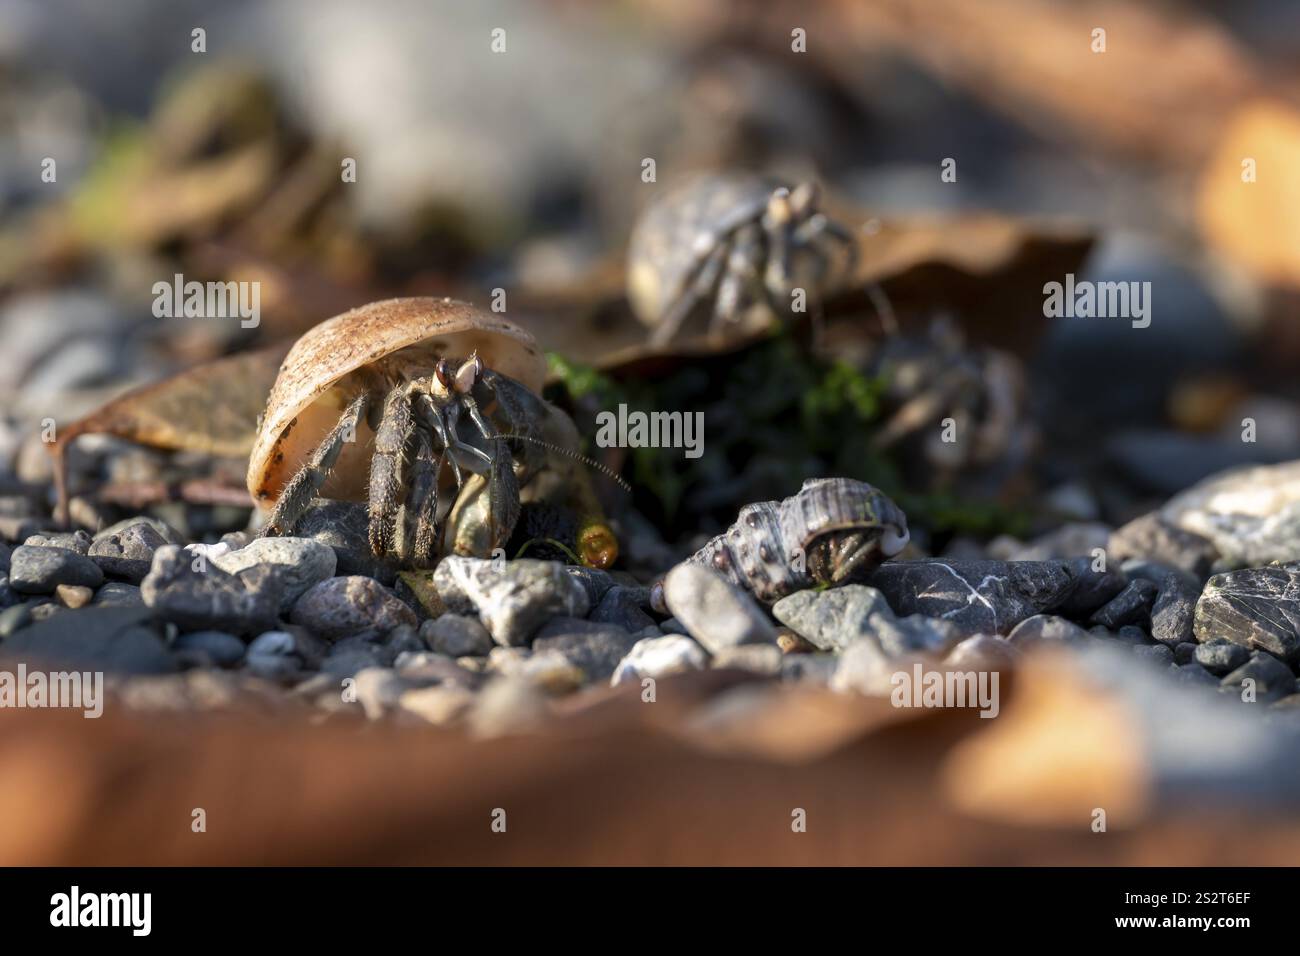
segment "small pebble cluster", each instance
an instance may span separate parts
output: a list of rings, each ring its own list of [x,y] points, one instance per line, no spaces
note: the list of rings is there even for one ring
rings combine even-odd
[[[589,688],[712,668],[734,668],[773,679],[887,697],[892,674],[916,661],[957,669],[1009,669],[1033,645],[1130,648],[1134,667],[1154,668],[1178,684],[1251,700],[1272,714],[1300,711],[1295,668],[1300,656],[1300,540],[1290,515],[1300,514],[1300,462],[1215,478],[1121,528],[1069,524],[1031,543],[1000,539],[980,552],[887,561],[865,583],[797,591],[766,607],[704,565],[677,564],[662,582],[669,617],[652,610],[649,587],[628,575],[539,560],[443,559],[433,572],[403,573],[370,557],[366,543],[364,505],[322,501],[302,522],[303,537],[258,538],[236,531],[211,544],[190,543],[156,517],[131,518],[98,532],[35,532],[0,547],[0,657],[108,673],[117,698],[134,707],[206,708],[260,702],[305,708],[309,713],[417,720],[489,734],[521,729],[545,714],[551,700]],[[1267,518],[1222,510],[1226,487],[1271,494]],[[1261,563],[1240,568],[1245,554]]]

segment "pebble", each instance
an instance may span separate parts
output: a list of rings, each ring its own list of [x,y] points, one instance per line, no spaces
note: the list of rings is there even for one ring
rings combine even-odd
[[[371,577],[352,575],[331,578],[314,585],[295,602],[290,618],[293,623],[306,628],[317,636],[329,641],[366,633],[384,634],[399,626],[419,626],[414,612],[388,589]]]
[[[8,577],[6,573],[0,573],[0,610],[7,608],[20,603],[26,599],[26,595],[21,594],[13,589],[9,584]]]
[[[150,623],[151,613],[144,608],[85,608],[33,623],[5,637],[4,649],[7,657],[30,662],[37,661],[78,669],[130,674],[167,673],[177,669],[177,664]]]
[[[420,626],[419,635],[426,645],[434,651],[454,658],[465,656],[487,656],[495,645],[491,635],[476,617],[447,613],[437,618],[426,621]]]
[[[74,551],[62,548],[24,545],[13,549],[9,573],[9,583],[16,591],[31,594],[52,594],[60,584],[98,588],[103,582],[103,573],[92,560]]]
[[[610,587],[588,615],[588,619],[596,622],[613,624],[633,632],[641,630],[648,626],[657,626],[654,619],[645,611],[650,605],[650,589],[642,587],[629,587],[616,585]]]
[[[1234,571],[1216,575],[1207,582],[1196,605],[1194,615],[1194,632],[1199,642],[1206,643],[1216,638],[1223,638],[1252,649],[1259,648],[1284,659],[1293,659],[1300,654],[1300,572],[1289,565]]]
[[[1245,646],[1220,638],[1196,646],[1194,658],[1200,665],[1213,674],[1223,676],[1242,666],[1250,659],[1251,651]]]
[[[664,579],[663,592],[668,609],[685,627],[691,636],[713,655],[726,647],[752,643],[775,643],[777,631],[767,615],[749,595],[732,585],[712,569],[700,565],[684,563],[673,568]]]
[[[1221,687],[1234,688],[1242,687],[1244,681],[1248,679],[1254,680],[1256,701],[1261,702],[1269,702],[1291,694],[1295,692],[1295,676],[1286,665],[1270,654],[1260,651],[1255,651],[1248,661],[1222,678]]]
[[[6,574],[9,570],[12,550],[7,544],[0,542],[0,571]]]
[[[899,615],[917,614],[942,619],[958,628],[965,637],[977,634],[1007,634],[1020,622],[1036,614],[1050,611],[1069,598],[1079,579],[1071,565],[1063,561],[1024,562],[919,560],[887,562],[874,572],[869,583],[881,591],[890,607]]]
[[[398,706],[402,711],[413,715],[430,724],[440,727],[453,726],[463,721],[475,704],[476,696],[473,691],[454,684],[445,684],[404,690],[398,699]]]
[[[327,500],[313,503],[298,521],[294,529],[295,536],[311,539],[331,547],[336,555],[336,574],[369,576],[385,585],[392,586],[396,580],[397,568],[392,562],[375,556],[370,550],[368,534],[369,517],[365,503]]]
[[[545,698],[539,688],[525,678],[500,677],[489,682],[477,696],[468,719],[471,732],[479,738],[490,738],[533,729],[545,718],[547,711]]]
[[[1007,637],[1008,642],[1012,647],[1021,648],[1044,642],[1083,642],[1089,637],[1088,631],[1063,617],[1041,614],[1028,618],[1016,626]]]
[[[392,665],[411,684],[420,685],[452,683],[471,688],[479,683],[477,676],[455,659],[443,654],[422,651],[399,654]],[[520,651],[526,654],[528,649],[513,649],[495,648],[494,651]],[[480,658],[470,658],[469,660],[485,660]]]
[[[591,610],[587,590],[557,562],[524,559],[501,562],[492,560],[450,556],[440,562],[432,578],[440,597],[451,611],[463,614],[475,611],[496,642],[504,646],[526,645],[544,623],[555,617],[583,617]]]
[[[404,680],[393,670],[385,667],[368,667],[355,674],[353,689],[358,703],[368,720],[378,720],[387,712],[397,707],[403,694],[410,689]]]
[[[1158,513],[1153,512],[1142,516],[1117,529],[1111,536],[1107,549],[1108,555],[1114,560],[1122,562],[1132,559],[1154,560],[1186,571],[1202,581],[1209,575],[1210,569],[1220,554],[1209,539],[1182,529],[1163,519]]]
[[[1300,560],[1300,459],[1280,464],[1232,469],[1208,478],[1174,496],[1160,511],[1161,517],[1174,526],[1209,540],[1229,566],[1262,566],[1270,563]]]
[[[85,606],[94,598],[95,591],[89,587],[61,584],[55,588],[55,596],[62,604],[70,609],[77,609]]]
[[[962,638],[962,632],[949,622],[917,615],[897,618],[881,592],[873,587],[859,584],[851,584],[825,591],[807,590],[789,595],[773,604],[772,612],[777,619],[819,649],[827,651],[842,650],[864,639],[877,643],[887,656],[897,656],[915,651],[944,653]]]
[[[1175,663],[1179,665],[1184,665],[1193,662],[1196,658],[1196,651],[1201,646],[1193,641],[1177,644],[1173,649],[1174,653]]]
[[[1065,599],[1052,609],[1055,614],[1072,619],[1084,619],[1123,591],[1130,579],[1124,573],[1111,567],[1099,571],[1094,568],[1095,561],[1091,558],[1076,558],[1069,561],[1069,565],[1077,580],[1075,587]]]
[[[313,539],[297,537],[268,537],[255,540],[245,547],[214,557],[212,563],[232,575],[257,566],[272,566],[279,572],[278,579],[281,590],[280,613],[288,613],[297,599],[311,587],[334,576],[337,562],[336,554],[331,547]]]
[[[944,660],[945,667],[961,670],[982,670],[995,671],[1008,670],[1014,668],[1021,655],[1021,651],[1011,639],[988,635],[976,635],[962,641],[953,648]]]
[[[145,606],[139,586],[118,582],[107,582],[96,591],[91,606],[114,607],[141,607]]]
[[[1171,648],[1194,640],[1194,625],[1195,609],[1201,589],[1189,587],[1180,575],[1170,573],[1159,585],[1159,589],[1151,610],[1151,634],[1154,640]]]
[[[1152,606],[1156,597],[1157,589],[1151,582],[1143,579],[1138,579],[1133,581],[1118,595],[1091,615],[1089,622],[1114,630],[1126,625],[1149,621]]]
[[[819,650],[816,646],[793,630],[787,627],[777,629],[777,645],[784,654],[798,654],[813,653]]]
[[[225,668],[235,667],[244,659],[246,647],[243,641],[235,635],[219,631],[196,631],[177,636],[172,645],[174,651],[193,656],[197,661],[205,661],[213,666]]]
[[[144,521],[138,521],[110,534],[97,536],[89,547],[88,555],[103,571],[107,576],[119,578],[138,585],[151,569],[153,558],[158,548],[171,543],[153,525]]]
[[[836,655],[817,653],[812,654],[788,655],[782,659],[781,675],[782,681],[820,686],[829,686],[839,662]]]
[[[370,668],[391,668],[398,654],[390,648],[373,641],[364,636],[342,638],[331,646],[327,655],[320,665],[321,671],[337,679],[355,676],[360,671]]]
[[[1133,647],[1134,655],[1168,667],[1174,664],[1174,654],[1171,648],[1163,644],[1145,644]]]
[[[708,655],[700,645],[690,637],[679,635],[667,635],[660,637],[643,639],[636,642],[628,653],[618,664],[611,678],[611,685],[651,678],[658,678],[682,672],[704,670],[708,665]]]
[[[735,669],[766,676],[774,676],[781,673],[783,656],[779,648],[772,644],[752,644],[724,648],[711,659],[711,666],[715,669]]]
[[[218,630],[238,634],[254,633],[266,629],[276,621],[279,602],[279,589],[272,570],[264,567],[253,568],[234,576],[173,545],[157,548],[151,570],[141,583],[140,592],[145,604],[166,620],[174,622],[184,630]]]
[[[565,565],[565,572],[578,581],[587,591],[589,606],[596,607],[604,596],[615,584],[615,578],[608,572],[603,570],[572,565]]]
[[[27,627],[33,620],[31,603],[25,602],[7,608],[0,612],[0,640],[7,638],[21,629]]]
[[[1173,671],[1173,676],[1179,681],[1188,685],[1217,689],[1219,685],[1219,679],[1213,674],[1198,663],[1192,662],[1182,665],[1176,666]]]
[[[58,548],[71,551],[85,557],[92,542],[91,536],[84,530],[77,530],[73,532],[44,532],[30,535],[22,542],[26,546],[44,548]]]
[[[589,681],[607,682],[620,663],[638,641],[637,635],[613,625],[595,623],[572,617],[557,616],[551,619],[538,631],[532,645],[534,653],[556,652],[572,665],[582,670]]]

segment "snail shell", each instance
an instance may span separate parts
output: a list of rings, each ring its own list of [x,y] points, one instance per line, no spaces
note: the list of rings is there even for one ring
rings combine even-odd
[[[900,553],[910,539],[903,511],[881,491],[864,482],[844,478],[808,479],[798,493],[779,502],[771,501],[750,504],[741,509],[737,521],[687,560],[711,567],[735,585],[749,591],[761,601],[769,604],[790,593],[819,585],[837,585],[865,578],[883,561]],[[661,588],[655,587],[655,603],[662,603]]]

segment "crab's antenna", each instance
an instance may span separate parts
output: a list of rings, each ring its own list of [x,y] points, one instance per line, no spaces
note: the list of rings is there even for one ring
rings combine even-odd
[[[571,449],[527,435],[513,433],[498,436],[503,439],[522,439],[577,460],[581,461],[605,475],[629,493],[633,491],[631,485],[615,472],[607,466]]]

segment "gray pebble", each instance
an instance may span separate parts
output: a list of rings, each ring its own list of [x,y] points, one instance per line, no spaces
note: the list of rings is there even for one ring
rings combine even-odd
[[[148,608],[84,608],[59,614],[45,621],[38,621],[7,637],[4,646],[6,656],[20,660],[45,662],[77,669],[133,674],[166,673],[177,670],[177,663],[151,625]]]
[[[99,536],[91,543],[88,555],[109,576],[123,579],[138,585],[148,573],[156,550],[169,543],[157,529],[147,522],[138,521],[112,534]]]
[[[613,624],[630,631],[637,632],[648,626],[657,628],[655,620],[644,610],[649,607],[650,588],[636,587],[614,586],[609,588],[587,617],[592,621]]]
[[[1196,652],[1199,645],[1193,642],[1185,642],[1178,644],[1173,648],[1175,663],[1181,666],[1193,662],[1196,658]]]
[[[1134,655],[1149,660],[1155,663],[1167,666],[1174,664],[1174,653],[1168,646],[1161,644],[1145,644],[1133,647]]]
[[[1090,618],[1090,622],[1114,630],[1124,625],[1149,621],[1150,611],[1156,595],[1156,586],[1149,581],[1138,579],[1133,581],[1117,596],[1095,612]]]
[[[693,638],[713,655],[724,648],[745,644],[768,643],[775,645],[777,632],[767,615],[749,595],[734,586],[710,568],[684,562],[672,569],[665,578],[663,587],[664,599],[673,616],[683,623]]]
[[[424,622],[420,627],[419,634],[427,646],[436,652],[454,657],[471,656],[487,656],[495,645],[491,635],[477,617],[447,613],[437,618]]]
[[[292,609],[291,621],[308,629],[318,636],[330,641],[364,633],[384,634],[401,625],[417,627],[417,620],[413,611],[395,595],[373,578],[353,575],[328,579],[315,585],[299,598]]]
[[[767,676],[774,676],[781,673],[783,654],[775,644],[750,644],[723,648],[711,660],[711,666],[715,669],[734,669]]]
[[[1196,646],[1194,653],[1196,661],[1209,672],[1221,676],[1225,675],[1244,665],[1250,659],[1251,653],[1245,646],[1222,639],[1217,639]]]
[[[462,614],[476,612],[498,645],[517,646],[526,644],[546,621],[556,616],[584,617],[590,609],[587,589],[558,562],[525,559],[502,562],[451,555],[440,562],[433,576],[433,584],[442,600],[451,611]]]
[[[312,586],[334,576],[337,560],[335,552],[331,547],[313,539],[294,537],[259,538],[241,549],[227,552],[212,559],[213,564],[232,575],[259,565],[273,566],[279,573],[278,578],[281,589],[280,613],[288,613],[295,601]]]
[[[198,631],[179,635],[172,645],[173,650],[196,656],[197,660],[205,660],[214,666],[226,668],[237,666],[244,657],[246,649],[244,642],[234,635],[218,631]]]
[[[8,583],[17,591],[30,594],[50,594],[61,584],[98,588],[103,582],[103,574],[99,567],[90,559],[71,550],[61,548],[22,545],[12,552]]]
[[[560,616],[551,619],[537,633],[532,646],[535,654],[556,653],[584,672],[588,681],[607,682],[620,663],[637,642],[636,636],[617,626],[598,624],[577,618]]]
[[[1193,630],[1196,603],[1199,597],[1199,588],[1188,587],[1180,575],[1170,573],[1159,585],[1159,590],[1151,610],[1151,634],[1154,640],[1171,648],[1178,644],[1194,641]]]
[[[256,633],[274,624],[279,604],[279,588],[272,569],[259,566],[232,576],[194,553],[168,544],[156,550],[151,571],[141,583],[141,595],[145,604],[164,618],[187,630],[218,630],[238,634]]]
[[[25,546],[48,548],[58,548],[71,551],[85,557],[92,542],[91,536],[85,531],[80,529],[72,532],[42,532],[28,536],[23,542]]]
[[[1042,642],[1079,642],[1087,639],[1088,632],[1072,622],[1058,616],[1041,614],[1026,619],[1016,626],[1006,638],[1013,647],[1021,648]]]

